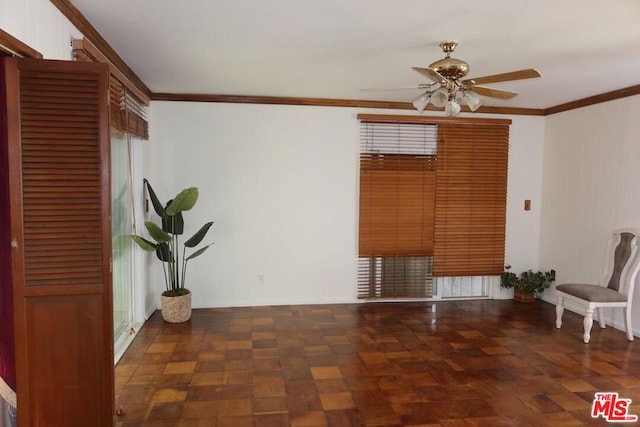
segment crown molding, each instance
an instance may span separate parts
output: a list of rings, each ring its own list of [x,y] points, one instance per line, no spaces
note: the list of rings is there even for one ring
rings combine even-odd
[[[616,90],[569,102],[545,109],[545,116],[588,106],[600,103],[619,99],[640,94],[640,85],[636,85],[634,86],[628,87]]]
[[[299,105],[312,106],[365,108],[409,110],[416,111],[412,104],[408,102],[394,102],[363,100],[319,98],[295,97],[257,96],[233,95],[195,94],[165,93],[154,93],[150,96],[152,101],[200,102],[258,104]],[[540,116],[544,115],[544,109],[513,108],[505,107],[482,107],[476,112],[509,115],[536,115]],[[430,105],[426,110],[433,111],[440,111],[442,110]],[[462,111],[469,111],[465,106]]]
[[[151,91],[101,35],[97,30],[79,10],[68,0],[50,0],[60,11],[97,49],[132,82],[141,91],[150,97]]]
[[[262,96],[203,94],[160,93],[153,93],[151,97],[152,101],[204,102],[221,103],[267,104],[316,106],[343,107],[377,108],[386,109],[413,109],[412,104],[401,102],[370,101],[360,100],[321,98],[291,97],[267,96]]]
[[[24,43],[12,36],[8,33],[1,29],[0,30],[0,50],[19,57],[28,58],[42,59],[43,55],[39,52],[33,49]]]

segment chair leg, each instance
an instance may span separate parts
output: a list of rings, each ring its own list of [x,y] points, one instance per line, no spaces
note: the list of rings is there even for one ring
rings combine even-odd
[[[629,341],[634,341],[631,318],[631,311],[629,306],[628,306],[624,308],[625,312],[625,321],[626,331],[627,337]]]
[[[587,309],[584,319],[583,323],[584,325],[584,332],[583,339],[585,343],[589,343],[590,337],[590,333],[593,323],[593,319],[594,307],[589,306]]]
[[[558,296],[556,306],[556,328],[560,329],[562,325],[562,317],[564,309],[564,297],[560,296]]]
[[[602,307],[598,307],[597,312],[598,316],[599,326],[604,329],[606,326],[604,319],[604,308]]]

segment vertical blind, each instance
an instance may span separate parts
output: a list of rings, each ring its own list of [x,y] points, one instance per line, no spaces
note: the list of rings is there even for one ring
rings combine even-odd
[[[404,283],[390,283],[391,288],[406,289],[411,275],[417,275],[416,286],[421,287],[433,270],[433,276],[451,276],[498,275],[503,271],[504,259],[509,120],[474,119],[468,120],[406,117],[402,116],[369,116],[361,115],[361,130],[359,232],[359,263],[358,296],[368,298],[385,295],[380,286],[388,275],[385,269],[394,271],[394,278]],[[407,296],[417,293],[409,289]],[[428,275],[416,273],[428,270]]]

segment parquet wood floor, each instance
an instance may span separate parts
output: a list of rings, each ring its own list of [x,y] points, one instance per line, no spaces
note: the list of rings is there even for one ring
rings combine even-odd
[[[591,405],[595,391],[614,391],[632,400],[630,413],[640,415],[640,358],[633,353],[638,344],[627,342],[624,333],[609,327],[602,331],[595,322],[590,345],[582,342],[582,317],[565,311],[563,328],[556,331],[554,306],[538,300],[529,304],[484,300],[425,303],[386,303],[206,309],[194,310],[191,321],[183,324],[165,324],[157,312],[147,322],[116,367],[116,404],[126,412],[115,420],[117,426],[181,427],[202,426],[395,426],[423,425],[444,426],[555,426],[608,425],[602,418],[591,419]]]

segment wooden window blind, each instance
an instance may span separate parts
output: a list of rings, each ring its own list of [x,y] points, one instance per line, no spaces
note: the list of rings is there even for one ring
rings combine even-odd
[[[110,123],[111,129],[117,133],[126,133],[144,140],[148,140],[148,124],[147,119],[146,106],[133,94],[112,74],[110,77],[109,106],[110,104]]]
[[[436,126],[417,124],[363,122],[361,126],[359,255],[361,256],[429,256],[433,254],[434,192],[435,178]]]
[[[471,123],[444,123],[439,125],[438,162],[436,177],[434,244],[434,276],[457,276],[500,275],[504,269],[506,206],[509,132],[509,124]]]
[[[121,104],[121,111],[123,112],[125,124],[125,131],[130,134],[144,140],[148,140],[149,136],[148,129],[147,110],[147,106],[133,94],[127,90],[123,91],[123,96]]]
[[[138,89],[112,64],[86,39],[78,39],[73,41],[74,55],[77,61],[101,62],[109,64],[110,72],[110,89],[109,94],[110,116],[110,126],[114,132],[126,133],[144,140],[149,138],[148,130],[147,111],[149,99],[143,92]]]

